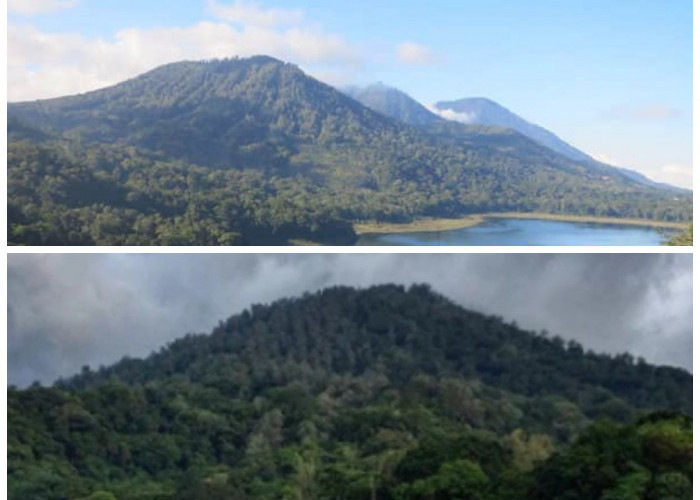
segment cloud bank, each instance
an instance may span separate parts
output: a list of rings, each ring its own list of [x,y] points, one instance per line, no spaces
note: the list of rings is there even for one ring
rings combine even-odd
[[[80,93],[115,84],[163,64],[184,60],[195,60],[264,54],[299,64],[309,65],[320,74],[324,71],[355,68],[362,62],[360,52],[341,37],[324,31],[316,24],[306,21],[301,10],[266,9],[254,3],[237,1],[229,5],[210,1],[209,10],[220,19],[213,21],[203,21],[186,27],[161,27],[146,29],[129,28],[118,31],[110,38],[88,37],[72,33],[46,33],[30,25],[8,24],[8,101],[16,101],[40,99]]]
[[[188,255],[107,255],[15,254],[8,257],[8,383],[24,386],[37,379],[49,384],[58,377],[74,374],[85,364],[95,367],[117,361],[124,356],[144,356],[188,332],[207,332],[219,321],[256,303],[264,303],[337,284],[360,286],[383,283],[426,283],[467,308],[517,321],[521,326],[580,341],[586,348],[613,353],[628,351],[653,363],[677,365],[692,370],[692,256],[683,255],[516,255]]]
[[[9,13],[13,13],[23,15],[33,15],[50,13],[73,7],[77,4],[79,0],[8,0],[7,8]]]

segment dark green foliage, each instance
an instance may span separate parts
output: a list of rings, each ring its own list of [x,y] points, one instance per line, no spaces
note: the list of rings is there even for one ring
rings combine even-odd
[[[130,499],[189,500],[297,498],[314,499],[464,499],[495,500],[505,498],[630,498],[642,490],[647,498],[691,498],[692,438],[689,420],[675,411],[692,411],[692,377],[685,371],[636,363],[628,355],[615,357],[583,352],[580,346],[523,331],[496,318],[464,310],[425,287],[381,286],[362,291],[340,287],[251,309],[220,323],[210,335],[188,335],[144,360],[125,359],[112,367],[89,370],[49,388],[8,389],[8,492],[11,500]],[[594,423],[601,416],[617,421]]]
[[[9,147],[8,204],[9,243],[34,245],[214,245],[287,244],[291,238],[338,244],[354,244],[356,236],[350,223],[342,221],[327,201],[314,196],[316,188],[304,179],[275,177],[267,178],[257,171],[218,170],[189,166],[179,162],[164,161],[153,155],[140,155],[130,148],[105,147],[71,152],[57,145],[39,146],[29,143],[13,143]]]
[[[350,223],[360,220],[405,222],[419,216],[451,217],[463,214],[519,210],[584,215],[620,216],[665,220],[690,220],[692,196],[645,187],[610,168],[579,163],[558,155],[517,133],[503,129],[475,127],[440,121],[417,128],[384,116],[302,73],[298,68],[264,57],[250,59],[170,64],[114,87],[78,96],[9,105],[8,213],[11,244],[65,244],[198,245],[280,244],[292,239],[351,245],[356,239]]]
[[[692,423],[690,419],[679,415],[665,414],[654,418],[642,420],[636,426],[620,426],[605,422],[595,424],[584,432],[577,442],[564,452],[555,455],[535,472],[536,480],[528,498],[554,500],[564,499],[569,500],[599,498],[606,500],[660,499],[692,499]]]

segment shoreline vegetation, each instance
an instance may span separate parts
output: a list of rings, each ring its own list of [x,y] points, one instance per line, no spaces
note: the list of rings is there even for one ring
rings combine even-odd
[[[534,213],[505,212],[501,213],[475,214],[459,218],[423,218],[407,223],[380,223],[364,222],[354,224],[354,229],[358,236],[370,234],[392,234],[422,232],[435,232],[469,228],[482,224],[486,219],[495,218],[531,219],[566,222],[643,226],[663,229],[686,230],[689,222],[672,222],[643,219],[590,216],[583,216],[560,214]]]

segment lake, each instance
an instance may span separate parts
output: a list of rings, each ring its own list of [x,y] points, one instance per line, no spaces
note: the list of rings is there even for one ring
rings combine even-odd
[[[659,246],[672,235],[676,233],[672,230],[641,226],[610,224],[601,224],[524,219],[508,219],[492,218],[477,226],[456,230],[392,234],[372,234],[362,235],[357,244],[365,246]]]

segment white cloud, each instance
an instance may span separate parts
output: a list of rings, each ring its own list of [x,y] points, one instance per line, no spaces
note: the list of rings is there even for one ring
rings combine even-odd
[[[440,109],[433,105],[429,104],[424,105],[428,110],[437,115],[447,120],[454,121],[466,124],[472,124],[476,122],[478,117],[477,113],[466,113],[460,112],[450,109]]]
[[[46,98],[83,92],[114,84],[165,63],[187,59],[191,60],[265,54],[295,63],[312,65],[317,71],[358,66],[361,59],[357,50],[338,36],[324,32],[316,26],[304,23],[282,28],[259,25],[267,12],[272,20],[279,10],[261,11],[257,24],[235,25],[225,22],[201,22],[187,27],[165,27],[146,29],[124,29],[114,34],[110,39],[89,37],[70,33],[45,33],[32,26],[8,25],[8,100],[13,101]]]
[[[427,47],[416,43],[407,41],[399,45],[396,52],[398,60],[404,64],[419,65],[435,64],[438,60],[437,55]]]
[[[8,0],[8,12],[25,15],[29,15],[49,13],[75,6],[78,2],[78,0]]]
[[[226,21],[254,26],[271,27],[282,25],[293,25],[301,23],[304,19],[304,15],[301,10],[295,9],[263,8],[258,3],[238,0],[229,5],[223,4],[214,0],[210,0],[208,4],[209,11],[217,17]]]

